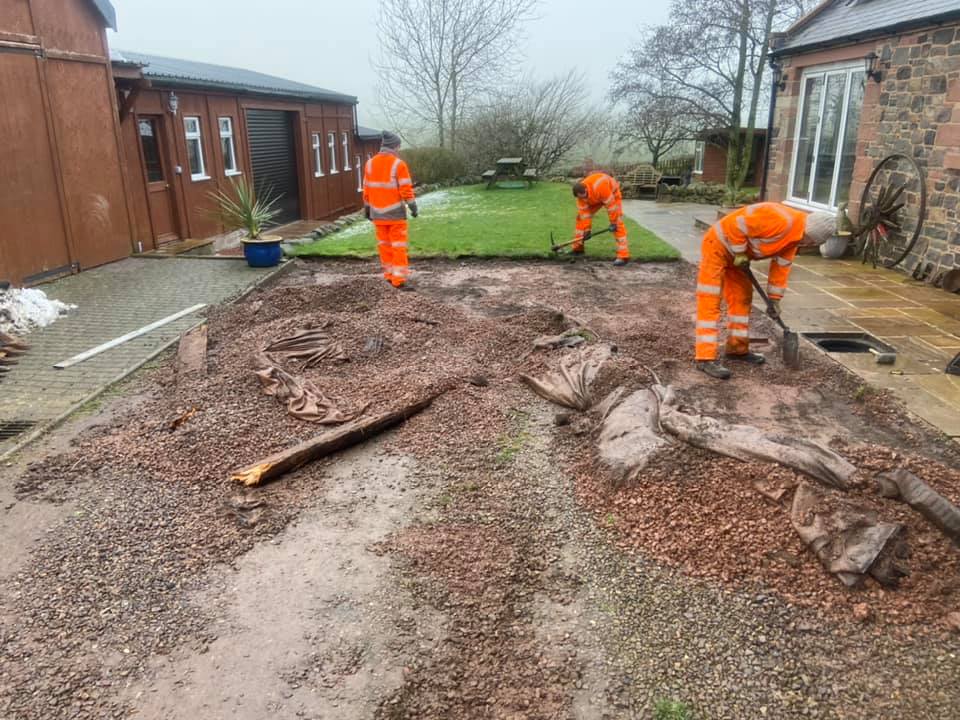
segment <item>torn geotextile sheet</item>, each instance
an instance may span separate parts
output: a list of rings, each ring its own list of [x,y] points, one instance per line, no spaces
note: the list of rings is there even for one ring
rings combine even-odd
[[[361,414],[363,410],[348,413],[341,410],[313,383],[306,379],[293,376],[280,368],[265,362],[264,367],[255,372],[265,394],[276,397],[278,401],[285,404],[289,414],[299,419],[320,424],[337,424],[352,420]]]
[[[289,360],[303,361],[303,368],[309,368],[315,366],[324,360],[347,361],[348,357],[339,341],[326,331],[330,323],[325,323],[318,327],[300,329],[290,336],[276,339],[264,348],[264,351]]]
[[[602,366],[612,355],[613,351],[610,345],[600,344],[579,349],[561,358],[558,370],[537,378],[524,374],[519,377],[540,396],[562,406],[582,411],[589,409],[595,400],[590,392],[590,387]]]

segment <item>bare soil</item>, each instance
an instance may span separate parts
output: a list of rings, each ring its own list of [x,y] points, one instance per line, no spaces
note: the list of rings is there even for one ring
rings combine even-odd
[[[745,368],[729,383],[714,383],[691,369],[694,270],[682,263],[614,268],[605,263],[433,262],[418,266],[419,292],[397,294],[373,273],[369,262],[303,263],[278,283],[210,316],[208,375],[178,377],[174,362],[165,362],[130,387],[138,402],[117,401],[66,446],[45,448],[5,473],[0,531],[12,538],[0,598],[0,718],[206,717],[479,718],[648,717],[655,699],[670,695],[689,702],[699,717],[942,717],[960,702],[960,640],[942,621],[960,606],[958,553],[908,507],[870,499],[885,517],[909,525],[911,574],[898,590],[843,591],[796,539],[786,511],[754,490],[753,480],[796,482],[784,469],[732,461],[680,446],[662,453],[634,486],[614,488],[596,463],[589,419],[554,428],[553,409],[516,381],[519,372],[540,373],[556,362],[557,353],[531,352],[534,337],[560,332],[576,317],[619,351],[597,380],[597,392],[648,385],[652,368],[698,411],[820,439],[872,473],[904,462],[949,498],[960,500],[956,447],[880,393],[861,393],[859,380],[807,349],[802,371],[788,372],[772,352],[766,368]],[[351,360],[299,371],[345,409],[389,410],[433,387],[450,388],[431,408],[387,435],[253,491],[229,483],[229,472],[322,431],[261,393],[252,358],[270,340],[327,321]],[[255,522],[234,510],[239,498],[265,502]],[[372,336],[385,340],[381,353],[364,354]],[[758,317],[754,334],[774,332]]]

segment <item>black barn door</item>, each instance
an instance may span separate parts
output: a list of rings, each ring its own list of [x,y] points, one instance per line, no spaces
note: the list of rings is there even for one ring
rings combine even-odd
[[[268,191],[271,196],[279,198],[275,206],[280,212],[274,222],[283,223],[301,220],[295,144],[293,130],[294,114],[282,111],[249,109],[246,116],[255,190],[260,195]]]

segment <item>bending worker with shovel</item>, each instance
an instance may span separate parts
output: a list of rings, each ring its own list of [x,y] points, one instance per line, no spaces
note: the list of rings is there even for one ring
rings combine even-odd
[[[607,230],[613,233],[617,243],[615,266],[625,266],[629,260],[629,252],[626,228],[623,221],[622,196],[619,184],[614,178],[604,173],[595,172],[576,183],[572,189],[578,205],[578,212],[575,235],[571,250],[573,254],[584,254],[584,242],[591,237],[593,216],[602,208],[606,208],[610,225]]]
[[[793,260],[799,248],[822,245],[836,233],[836,217],[830,212],[805,213],[779,203],[763,202],[741,208],[727,215],[708,230],[703,239],[697,283],[696,362],[699,369],[715,379],[728,379],[732,373],[717,360],[721,294],[727,305],[727,334],[725,358],[758,365],[765,362],[765,356],[749,351],[749,318],[752,301],[752,291],[749,265],[752,260],[771,259],[767,288],[769,316],[779,319],[781,300],[786,291],[787,282]]]

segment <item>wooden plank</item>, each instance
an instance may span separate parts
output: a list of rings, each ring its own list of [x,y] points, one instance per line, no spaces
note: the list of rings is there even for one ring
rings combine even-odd
[[[440,389],[398,410],[387,412],[370,418],[358,419],[326,432],[233,473],[230,478],[247,486],[255,486],[294,470],[308,463],[359,443],[397,425],[430,406],[434,400],[447,391]]]
[[[161,319],[74,356],[64,361],[54,364],[53,368],[62,369],[70,367],[129,341],[152,331],[169,323],[205,308],[207,304],[201,303]]]
[[[205,375],[207,364],[207,352],[208,336],[207,325],[204,323],[184,333],[181,337],[178,349],[177,360],[177,369],[178,375],[197,374]]]

